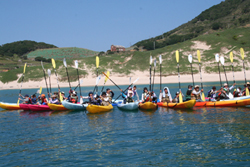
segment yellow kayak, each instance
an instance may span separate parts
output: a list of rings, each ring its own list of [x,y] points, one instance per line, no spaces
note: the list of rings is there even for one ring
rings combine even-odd
[[[109,111],[113,109],[113,107],[110,103],[108,106],[93,105],[88,105],[87,108],[86,108],[89,113],[96,113],[105,112]]]
[[[0,102],[0,107],[7,110],[16,110],[20,109],[20,106],[16,103],[8,103]]]
[[[148,110],[152,110],[157,109],[157,104],[155,103],[150,102],[146,102],[144,103],[140,103],[139,106],[140,109]]]
[[[196,101],[197,100],[190,100],[185,102],[179,103],[165,103],[161,102],[157,103],[158,105],[159,106],[173,108],[182,108],[184,109],[191,108],[195,105]]]
[[[52,110],[56,111],[60,111],[69,110],[66,108],[61,104],[54,104],[48,103],[49,108]]]

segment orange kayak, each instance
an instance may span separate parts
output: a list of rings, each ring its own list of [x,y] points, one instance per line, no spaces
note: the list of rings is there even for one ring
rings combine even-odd
[[[205,102],[196,102],[195,107],[243,107],[250,104],[250,99],[246,99],[242,100],[235,100],[221,101],[217,101],[213,102],[209,101]]]
[[[148,102],[144,102],[146,103],[140,103],[139,106],[140,109],[149,110],[153,110],[158,108],[156,107],[158,107],[156,103]]]
[[[180,108],[184,109],[186,108],[190,108],[194,107],[195,103],[196,105],[196,100],[190,100],[185,102],[179,103],[166,103],[160,102],[156,104],[163,107],[174,108]]]

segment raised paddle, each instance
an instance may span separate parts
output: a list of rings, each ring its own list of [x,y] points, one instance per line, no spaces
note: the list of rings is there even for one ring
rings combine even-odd
[[[46,78],[45,70],[43,64],[42,60],[41,63],[41,65],[43,69],[44,76],[45,80],[45,82],[47,90],[48,97],[50,97],[49,92],[49,91]]]
[[[124,90],[123,93],[127,91],[129,88],[131,86],[136,83],[139,79],[138,77],[137,79]],[[113,101],[115,102],[122,94],[121,94]]]
[[[245,83],[247,83],[246,76],[245,68],[244,61],[244,49],[242,48],[240,48],[240,53],[242,58],[243,64],[244,73],[245,79]]]
[[[96,79],[96,84],[94,88],[93,93],[95,92],[96,89],[96,93],[98,93],[97,86],[99,83],[101,79],[101,76],[98,76]]]
[[[176,60],[178,69],[178,73],[179,87],[179,93],[180,91],[179,96],[179,103],[182,103],[183,101],[181,89],[180,80],[179,66],[179,52],[180,51],[176,50]]]
[[[70,80],[69,77],[67,67],[67,63],[65,57],[63,60],[64,67],[65,66],[68,79],[70,90],[71,88]]]
[[[235,84],[235,82],[234,70],[233,61],[233,52],[230,52],[230,60],[232,64],[233,80]]]
[[[151,92],[151,68],[152,60],[152,56],[150,56],[150,82],[149,89]]]
[[[154,69],[153,80],[152,91],[153,93],[154,86],[154,82],[155,74],[156,62],[156,58],[154,61]]]
[[[190,53],[188,56],[188,59],[190,63],[191,71],[192,75],[193,87],[195,86],[194,81],[193,73],[192,66],[192,55]]]
[[[224,64],[225,61],[223,56],[221,56],[220,59],[221,64],[222,64],[224,71],[227,84],[228,85],[229,85],[228,82],[226,73],[225,69]]]
[[[200,63],[201,59],[200,52],[201,51],[197,50],[197,55],[199,63],[200,79],[201,81],[201,89],[203,89],[202,77],[201,70],[201,65]],[[205,101],[205,96],[203,91],[201,94],[202,95],[201,100],[204,101]]]
[[[110,79],[108,75],[103,72],[102,72],[114,85],[120,90],[121,89],[117,84],[113,82],[114,81]]]
[[[162,83],[161,70],[162,59],[162,55],[159,56],[160,70],[160,91],[162,91]]]
[[[83,82],[82,78],[81,80],[80,78],[80,85],[78,82],[78,85],[73,89],[76,90]]]
[[[51,76],[50,78],[51,74],[51,70],[49,69],[47,70],[48,74],[49,82],[50,88],[50,92],[52,95],[51,84]]]
[[[25,63],[22,76],[21,86],[20,89],[19,94],[21,94],[22,85],[24,77],[25,71],[26,71],[26,67],[27,63]],[[17,105],[19,105],[19,100],[18,98]]]
[[[105,77],[104,84],[102,88],[101,92],[103,92],[104,87],[108,79],[107,77]],[[109,77],[110,73],[111,72],[107,71],[107,76]]]
[[[81,91],[81,85],[80,87],[81,83],[79,77],[78,65],[78,61],[76,59],[75,61],[75,65],[77,72],[78,77],[78,81],[79,85],[78,83],[79,86],[80,96],[82,96]]]
[[[53,66],[56,77],[58,86],[58,90],[60,102],[62,102],[61,99],[60,88],[57,74],[56,69],[56,64],[54,59],[52,57],[51,62],[52,60],[52,66]]]
[[[96,56],[96,64],[97,76],[98,78],[98,74],[99,62],[99,58],[100,57]],[[96,88],[95,86],[94,91],[96,89],[98,93],[98,86],[96,84]]]
[[[218,68],[220,81],[221,86],[222,88],[222,84],[220,72],[219,60],[220,58],[219,59],[219,54],[216,54],[215,57],[216,61],[218,64]]]

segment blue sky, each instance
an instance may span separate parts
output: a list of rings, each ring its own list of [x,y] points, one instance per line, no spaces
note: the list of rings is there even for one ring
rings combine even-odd
[[[219,4],[221,0],[144,0],[56,0],[0,0],[0,45],[16,41],[25,40],[31,40],[53,44],[59,47],[76,47],[85,48],[97,51],[105,51],[109,49],[112,44],[128,47],[133,44],[141,40],[156,36],[173,29],[191,20],[205,10],[214,5]]]

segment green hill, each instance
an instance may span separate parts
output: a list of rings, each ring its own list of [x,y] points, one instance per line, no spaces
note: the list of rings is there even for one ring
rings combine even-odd
[[[27,54],[27,57],[30,58],[42,57],[48,59],[52,58],[56,59],[71,58],[79,58],[90,57],[98,54],[98,52],[86,49],[74,47],[70,47],[68,48],[62,48],[44,49],[39,49],[34,51]]]
[[[201,35],[213,33],[214,31],[221,30],[232,29],[245,26],[250,24],[250,0],[224,0],[220,4],[212,6],[212,7],[204,11],[199,15],[190,21],[170,31],[150,39],[143,40],[136,43],[133,45],[141,48],[142,47],[147,50],[154,50],[154,41],[155,43],[155,48],[161,48],[170,45],[186,41],[197,37]]]

